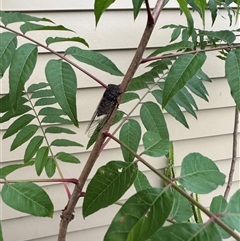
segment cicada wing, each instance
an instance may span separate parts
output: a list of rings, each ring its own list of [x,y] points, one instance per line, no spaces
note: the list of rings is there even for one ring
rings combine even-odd
[[[92,125],[97,115],[97,108],[93,115],[86,129],[85,134],[88,132]]]
[[[95,118],[92,122],[88,129],[88,137],[92,137],[92,135],[94,135],[98,134],[106,122],[107,118],[107,115],[102,115],[100,116]]]

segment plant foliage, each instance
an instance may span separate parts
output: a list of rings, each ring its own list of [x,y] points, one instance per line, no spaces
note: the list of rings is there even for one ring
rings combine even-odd
[[[231,4],[236,3],[239,11],[239,1],[191,0],[178,0],[179,7],[187,22],[187,26],[170,24],[162,27],[161,32],[169,28],[172,32],[168,45],[156,47],[149,56],[142,60],[141,64],[149,62],[143,74],[134,77],[123,94],[118,111],[113,121],[113,125],[118,124],[119,135],[116,139],[121,148],[122,160],[115,160],[112,156],[108,162],[97,170],[87,187],[86,192],[77,194],[84,197],[82,209],[84,218],[119,201],[133,185],[136,191],[123,203],[113,219],[105,235],[104,240],[126,240],[130,241],[177,240],[219,241],[231,236],[240,239],[234,231],[240,232],[240,190],[238,190],[227,200],[222,196],[213,197],[209,210],[205,208],[198,202],[198,195],[211,193],[226,182],[226,177],[211,159],[199,153],[189,153],[182,159],[180,175],[176,176],[174,168],[174,143],[166,116],[169,114],[185,127],[189,129],[188,113],[197,119],[198,102],[197,98],[208,101],[209,96],[205,83],[212,81],[203,70],[204,63],[208,57],[206,51],[219,50],[218,57],[225,62],[225,72],[231,95],[240,110],[240,58],[239,45],[234,44],[239,30],[227,30],[209,31],[205,29],[206,11],[210,11],[213,25],[219,16],[218,12],[221,7],[226,11],[231,26],[233,15],[238,14]],[[0,77],[5,85],[9,85],[9,92],[0,96],[0,123],[6,123],[7,127],[2,139],[13,138],[9,150],[14,151],[20,147],[25,148],[21,163],[6,165],[0,169],[0,181],[4,184],[1,191],[1,197],[4,203],[14,209],[34,216],[53,217],[54,206],[45,189],[30,181],[8,182],[8,176],[17,170],[34,166],[37,176],[41,176],[45,172],[50,179],[58,172],[63,182],[64,178],[58,163],[79,164],[80,160],[67,149],[72,148],[78,153],[84,145],[88,148],[103,134],[97,127],[88,143],[79,143],[77,132],[79,126],[77,106],[78,76],[76,71],[80,70],[92,77],[93,75],[82,69],[82,63],[113,76],[123,77],[124,73],[118,68],[114,62],[101,53],[88,49],[89,45],[85,39],[79,36],[73,37],[52,36],[52,31],[73,31],[46,18],[40,18],[21,13],[0,11],[0,28],[4,30],[0,35]],[[56,55],[46,63],[45,71],[42,75],[42,82],[33,83],[32,76],[39,57],[38,52],[40,46]],[[95,0],[94,7],[96,26],[103,14],[116,0]],[[139,162],[144,164],[159,177],[164,180],[164,185],[154,187],[142,171]],[[28,31],[47,31],[45,45],[29,38],[30,42],[23,43],[18,39],[24,39]],[[77,46],[69,46],[62,55],[55,52],[49,46],[60,42],[70,42],[74,44],[83,45],[83,49]],[[157,160],[164,157],[167,163],[164,175],[152,166],[149,158]],[[132,0],[133,18],[137,18],[141,10],[147,8],[142,0]],[[195,21],[192,14],[193,9],[202,19],[203,29],[195,28]],[[121,109],[125,105],[132,107],[131,113],[124,113]],[[209,220],[204,223],[199,210],[208,215]],[[137,106],[140,119],[131,114]],[[13,23],[18,23],[19,29],[13,30]],[[0,222],[0,240],[3,240],[2,228]],[[73,57],[76,62],[72,62],[68,57]],[[71,192],[65,186],[67,193]],[[148,22],[152,19],[148,16]]]

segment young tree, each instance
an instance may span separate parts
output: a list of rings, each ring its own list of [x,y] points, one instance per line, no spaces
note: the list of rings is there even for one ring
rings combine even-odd
[[[59,182],[63,183],[69,199],[61,215],[58,241],[66,240],[68,226],[74,216],[74,210],[79,199],[83,197],[83,218],[117,202],[130,187],[134,186],[136,192],[124,203],[120,203],[121,207],[114,217],[103,240],[212,240],[216,241],[231,237],[240,241],[240,211],[239,207],[240,189],[228,197],[237,156],[238,111],[240,107],[240,57],[239,44],[235,43],[238,30],[209,31],[195,28],[191,10],[197,11],[205,27],[205,12],[210,10],[213,24],[218,16],[220,8],[224,8],[228,15],[231,26],[233,14],[238,21],[239,2],[235,1],[187,1],[178,0],[179,7],[186,18],[187,26],[173,24],[161,27],[172,29],[172,35],[168,45],[158,47],[146,58],[144,54],[146,47],[159,16],[167,1],[157,0],[152,10],[147,0],[133,0],[133,15],[136,20],[143,2],[147,15],[146,26],[139,44],[128,70],[123,74],[111,60],[98,52],[73,46],[67,47],[63,56],[49,47],[53,43],[69,41],[80,43],[88,47],[87,41],[80,37],[47,37],[45,45],[25,35],[30,31],[58,30],[71,31],[63,26],[54,24],[50,19],[35,17],[16,12],[0,12],[1,20],[0,28],[4,30],[0,36],[0,77],[9,73],[9,93],[0,98],[0,124],[12,120],[2,138],[15,136],[10,147],[12,151],[27,142],[22,164],[7,165],[0,169],[0,178],[3,185],[1,195],[3,202],[14,209],[36,216],[51,217],[54,211],[54,206],[46,191],[34,183],[41,182]],[[203,81],[212,81],[202,69],[207,57],[206,52],[218,51],[218,57],[225,62],[226,80],[229,84],[232,96],[236,104],[235,125],[233,139],[233,153],[231,169],[227,180],[228,184],[224,194],[213,198],[209,210],[198,201],[198,195],[210,193],[225,183],[226,177],[212,160],[199,153],[189,153],[182,161],[180,175],[176,177],[174,167],[174,144],[171,139],[163,111],[164,110],[183,125],[189,127],[184,114],[188,113],[195,117],[198,109],[195,96],[207,100],[208,93]],[[54,147],[80,147],[84,144],[68,139],[60,139],[52,134],[76,134],[64,124],[78,126],[77,109],[77,76],[73,67],[89,76],[106,89],[89,125],[91,138],[85,146],[88,148],[94,145],[79,177],[65,178],[62,174],[58,162],[79,163],[78,157],[63,151],[56,152]],[[123,160],[119,161],[113,160],[98,169],[86,188],[85,184],[94,164],[109,140],[115,141],[121,148]],[[45,81],[27,86],[37,62],[39,46],[56,56],[47,62],[45,69]],[[31,165],[35,166],[36,175],[40,176],[44,170],[50,179],[24,180],[9,180],[8,175],[16,170]],[[106,84],[80,66],[84,63],[115,76],[123,77],[120,85]],[[139,163],[145,165],[163,181],[162,187],[153,187],[139,167]],[[94,11],[97,26],[102,14],[115,1],[95,0]],[[159,158],[164,156],[168,162],[164,174],[150,164],[149,157]],[[139,100],[128,115],[121,110],[121,105],[134,100]],[[137,70],[143,63],[149,63],[148,70],[134,78]],[[140,106],[140,121],[133,119],[131,113]],[[17,22],[21,23],[19,30],[14,30],[10,25]],[[68,182],[76,184],[72,193],[67,186]],[[18,38],[26,39],[28,43],[18,45]],[[115,131],[110,134],[109,129],[112,124],[117,124]],[[209,220],[203,221],[200,213],[206,214]],[[139,153],[140,140],[143,144],[144,151]],[[155,101],[145,101],[150,94]],[[56,171],[61,178],[52,178]],[[142,90],[146,93],[141,96],[138,90]],[[69,56],[81,63],[76,64]],[[119,129],[119,137],[114,136]],[[3,235],[0,228],[0,240]],[[237,8],[231,7],[234,2]]]

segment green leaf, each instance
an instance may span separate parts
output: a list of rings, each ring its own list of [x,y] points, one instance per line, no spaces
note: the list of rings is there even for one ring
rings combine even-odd
[[[95,17],[96,27],[97,25],[99,20],[104,11],[113,3],[116,1],[114,0],[95,0],[94,7],[94,11]]]
[[[44,107],[46,108],[42,108],[39,112],[38,115],[47,115],[45,116],[53,115],[57,115],[61,116],[59,115],[64,115],[64,113],[62,109],[55,108],[53,107]]]
[[[194,46],[192,42],[186,41],[181,41],[179,42],[167,45],[166,46],[157,48],[149,57],[152,57],[160,54],[164,52],[175,50],[179,50],[179,49],[183,50],[186,49],[190,48],[188,49],[193,49]]]
[[[231,226],[239,232],[240,232],[240,218],[239,220],[240,214],[240,208],[239,204],[240,200],[240,189],[238,189],[232,196],[229,201],[229,203],[226,210],[226,217],[225,215],[224,220],[231,224]]]
[[[188,29],[189,27],[188,33],[189,31],[189,37],[192,34],[194,23],[192,16],[188,7],[188,4],[186,0],[177,0],[181,9],[185,15],[188,23]]]
[[[172,215],[173,219],[177,221],[178,222],[185,222],[189,221],[190,218],[193,214],[190,202],[178,192],[175,190],[173,190],[174,202],[173,210],[172,211]]]
[[[33,21],[37,22],[40,21],[44,21],[53,23],[50,19],[44,18],[40,18],[32,16],[18,12],[13,12],[5,13],[4,11],[4,13],[1,20],[4,25],[6,25],[10,23],[23,22]]]
[[[53,26],[46,26],[33,23],[29,22],[26,22],[20,26],[20,29],[23,34],[25,34],[30,31],[34,31],[41,30],[41,31],[45,30],[56,31],[54,30],[59,31],[69,31],[73,32],[72,30],[65,27],[61,25]]]
[[[0,179],[5,179],[7,175],[8,175],[14,171],[21,168],[31,165],[35,164],[33,163],[35,162],[29,162],[26,164],[14,164],[6,166],[2,168],[0,168]]]
[[[172,42],[176,40],[179,36],[181,32],[181,28],[180,27],[176,27],[173,31],[171,35],[171,39],[170,42]]]
[[[54,116],[45,116],[42,120],[42,122],[47,123],[53,123],[68,124],[73,124],[71,123],[73,122],[68,119],[63,118],[57,115],[52,115]]]
[[[123,116],[125,113],[123,111],[119,110],[117,110],[116,114],[111,125],[115,125],[117,123],[121,120],[122,120]]]
[[[26,163],[30,161],[34,156],[39,149],[43,141],[43,136],[36,136],[32,138],[29,143],[25,150],[24,159],[24,163]]]
[[[201,3],[199,3],[201,0],[187,0],[187,2],[191,7],[193,10],[194,11],[198,12],[203,21],[203,27],[205,27],[204,22],[204,18],[202,17],[204,17],[201,10],[199,6],[197,6]],[[197,3],[198,1],[198,4]]]
[[[17,111],[14,111],[11,109],[5,113],[1,118],[0,116],[0,123],[6,122],[7,121],[14,117],[21,115],[28,112],[29,111],[33,109],[30,106],[22,105],[20,106],[15,110]]]
[[[164,59],[155,61],[149,64],[147,67],[153,67],[150,72],[153,73],[155,73],[155,75],[153,75],[153,79],[154,78],[159,76],[159,74],[163,74],[165,70],[168,70],[168,65],[172,65],[172,59],[174,59],[176,58],[172,58],[170,59]]]
[[[204,85],[200,79],[199,79],[197,75],[195,75],[186,85],[186,87],[190,89],[192,93],[193,93],[206,101],[208,101],[208,93]]]
[[[128,91],[132,91],[141,89],[146,88],[148,88],[148,85],[145,83],[153,83],[155,78],[159,78],[158,73],[156,73],[156,71],[153,71],[151,70],[143,74],[133,78],[130,83],[128,87]],[[138,86],[134,88],[135,85],[140,85],[138,88]],[[153,62],[155,63],[151,63],[154,64],[157,62]],[[150,63],[149,67],[150,66],[152,66]],[[154,65],[153,65],[154,68],[156,66]],[[165,65],[166,67],[166,62]],[[142,87],[141,85],[142,82]]]
[[[200,31],[199,34],[202,35],[206,36],[210,38],[212,38],[223,41],[229,44],[231,44],[235,41],[236,37],[234,33],[232,31],[228,30],[222,30],[220,31]]]
[[[161,110],[157,104],[153,102],[146,102],[142,104],[140,111],[140,117],[144,126],[145,126],[146,130],[151,131],[152,131],[159,134],[162,139],[166,139],[169,140],[169,135],[165,119]]]
[[[14,109],[16,109],[17,104],[21,96],[26,82],[30,77],[34,69],[36,64],[38,51],[36,45],[29,43],[27,43],[22,45],[16,50],[12,60],[11,63],[9,71],[9,91],[11,104]]]
[[[56,155],[57,159],[58,159],[64,162],[72,163],[76,163],[76,164],[80,163],[79,159],[72,155],[64,152],[60,152]]]
[[[169,71],[169,72],[166,79],[163,91],[163,107],[165,107],[169,100],[184,87],[184,86],[193,76],[197,74],[198,71],[202,66],[206,59],[206,57],[205,53],[199,53],[195,54],[187,54],[179,57],[174,63]]]
[[[205,194],[209,193],[214,190],[220,185],[223,185],[225,182],[225,178],[226,176],[222,173],[221,173],[216,165],[213,161],[199,153],[192,153],[188,155],[183,159],[183,160],[181,168],[181,174],[179,178],[179,183],[185,188],[195,193],[201,194]]]
[[[208,75],[204,72],[203,73],[202,69],[199,69],[198,73],[197,71],[197,77],[201,80],[205,81],[212,82]]]
[[[4,95],[4,96],[0,98],[0,113],[3,113],[11,110],[11,107],[9,94],[8,94]]]
[[[178,241],[222,241],[221,237],[217,228],[215,224],[213,223],[208,224],[208,225],[204,224],[188,223],[176,223],[169,226],[165,227],[164,227],[157,232],[151,237],[151,241],[173,241],[171,240]]]
[[[234,49],[229,52],[225,63],[225,67],[226,77],[231,90],[231,94],[239,110],[240,110],[240,50],[238,49]]]
[[[147,240],[156,232],[160,229],[168,217],[171,211],[173,204],[173,200],[171,192],[157,188],[153,188],[149,189],[146,189],[137,193],[128,199],[123,205],[114,218],[104,238],[104,241],[120,240],[129,241],[142,241]]]
[[[0,60],[1,58],[0,65],[0,77],[1,79],[6,70],[10,64],[16,48],[17,46],[17,38],[15,34],[8,32],[2,32],[4,33],[0,33]]]
[[[147,178],[144,173],[139,170],[137,174],[136,178],[134,182],[134,185],[137,192],[147,189],[153,188],[152,187],[149,182]]]
[[[215,0],[209,0],[208,3],[209,9],[211,13],[212,23],[212,27],[216,19],[217,15],[217,10],[218,12],[217,5],[217,4]]]
[[[7,205],[18,211],[27,213],[35,216],[48,217],[52,217],[53,215],[54,209],[53,204],[50,199],[46,192],[40,187],[33,183],[27,182],[20,182],[22,183],[6,184],[4,185],[1,192],[3,202]]]
[[[40,99],[39,99],[36,101],[34,106],[39,106],[52,105],[58,102],[56,100],[55,98],[42,98]]]
[[[119,136],[120,141],[124,143],[126,145],[133,151],[136,153],[139,146],[140,141],[141,137],[141,128],[138,122],[134,120],[130,119],[129,118],[128,122],[123,125],[120,131]],[[125,162],[131,162],[133,161],[135,157],[130,153],[125,148],[121,146],[121,149],[124,159]]]
[[[135,99],[139,99],[139,95],[136,93],[130,92],[126,92],[125,94],[124,92],[123,98],[121,100],[121,104],[126,103],[130,101]]]
[[[226,210],[228,204],[225,198],[221,195],[214,197],[212,200],[210,207],[210,211],[215,214],[222,213],[224,213]]]
[[[50,60],[47,64],[46,69],[45,67],[45,72],[47,80],[51,87],[51,89],[57,101],[61,107],[63,111],[67,114],[74,124],[74,125],[78,127],[77,113],[76,108],[76,102],[77,84],[76,75],[73,69],[70,64],[67,63],[60,60]]]
[[[31,121],[36,117],[30,114],[25,114],[27,115],[24,115],[15,120],[8,128],[3,136],[3,140],[4,139],[8,137],[11,136],[16,133],[31,122]]]
[[[76,142],[65,139],[57,139],[53,141],[52,140],[51,146],[79,146],[81,147],[84,146]]]
[[[45,133],[51,133],[55,134],[62,133],[71,134],[75,134],[77,133],[69,129],[61,127],[56,126],[52,126],[47,128],[46,127]]]
[[[51,89],[45,89],[43,90],[39,90],[33,93],[31,97],[31,99],[37,98],[48,97],[52,97],[53,95],[53,93]]]
[[[128,86],[127,91],[134,91],[148,88],[148,86],[144,81],[143,83],[143,79],[140,78],[143,76],[138,76],[140,77],[137,77],[131,80],[130,84]]]
[[[35,160],[35,167],[37,175],[40,176],[47,162],[49,150],[50,149],[46,146],[44,146],[39,149],[38,149]]]
[[[87,188],[83,204],[83,214],[84,218],[97,211],[102,208],[106,207],[112,204],[121,198],[123,194],[127,191],[132,184],[136,177],[138,170],[137,163],[127,163],[120,161],[111,161],[106,165],[99,168],[94,176],[91,180]]]
[[[33,92],[37,90],[45,88],[49,86],[49,84],[45,82],[40,82],[36,84],[32,84],[28,87],[27,92]]]
[[[202,19],[203,25],[205,28],[205,13],[206,7],[207,3],[206,5],[206,0],[194,0],[193,2],[198,6],[200,11],[200,15]]]
[[[129,85],[128,86],[127,91],[134,91],[143,89],[148,88],[147,82],[148,83],[154,82],[154,78],[159,78],[157,73],[154,71],[150,71],[143,74],[132,79]]]
[[[210,211],[213,213],[218,215],[220,213],[225,213],[226,209],[228,204],[224,197],[221,195],[220,195],[213,198],[210,207]],[[224,239],[229,238],[232,236],[224,230],[219,226],[217,226],[221,235]],[[223,218],[219,218],[223,221],[225,220]],[[229,226],[230,226],[228,222],[227,224]]]
[[[77,47],[69,47],[65,52],[65,54],[69,54],[79,61],[85,63],[103,71],[104,71],[112,75],[121,76],[123,76],[123,74],[112,61],[105,56],[97,52],[90,50],[84,50]]]
[[[175,101],[173,100],[175,99],[170,99],[166,106],[165,105],[165,110],[170,114],[177,120],[181,123],[187,128],[189,128],[188,124],[187,123],[186,119],[182,111]],[[162,91],[160,90],[156,90],[152,91],[153,96],[154,96],[158,103],[162,105]],[[179,95],[179,92],[178,93]]]
[[[143,153],[146,155],[154,157],[160,157],[168,154],[170,146],[170,142],[167,140],[163,140],[158,133],[151,131],[147,131],[143,136],[143,141],[144,149],[145,149]]]
[[[197,119],[197,116],[193,108],[193,107],[197,108],[196,103],[192,96],[184,86],[174,97],[173,99],[177,104],[181,106],[189,113]]]
[[[136,19],[139,13],[141,7],[144,0],[132,0],[133,7],[134,13],[134,19]]]
[[[58,37],[52,38],[54,37],[48,37],[46,40],[46,44],[49,45],[53,43],[62,42],[71,41],[81,43],[88,47],[89,47],[88,43],[85,40],[85,39],[78,37],[67,38],[63,37]]]
[[[36,125],[32,124],[27,126],[26,126],[19,131],[12,143],[10,150],[12,151],[16,149],[16,148],[20,146],[31,138],[37,131],[39,127]]]
[[[56,170],[56,164],[55,160],[51,157],[48,157],[45,167],[45,170],[48,177],[50,178],[55,174]]]

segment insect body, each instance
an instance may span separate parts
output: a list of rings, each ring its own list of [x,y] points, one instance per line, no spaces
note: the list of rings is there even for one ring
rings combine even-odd
[[[94,122],[95,119],[97,119],[100,121],[97,121],[98,125],[97,127],[99,132],[103,126],[106,122],[110,116],[114,108],[117,103],[117,100],[119,96],[121,93],[120,86],[118,85],[113,84],[109,84],[103,95],[103,96],[99,103],[97,108],[92,117],[86,132],[88,132]]]

